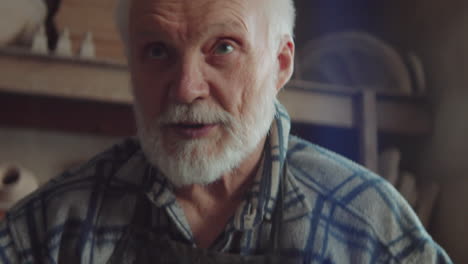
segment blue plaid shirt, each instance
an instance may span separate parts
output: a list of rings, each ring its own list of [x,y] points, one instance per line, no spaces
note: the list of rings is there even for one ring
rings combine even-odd
[[[273,210],[278,202],[278,188],[284,189],[283,207],[279,247],[283,253],[302,257],[305,263],[451,263],[449,257],[430,237],[409,205],[388,182],[357,164],[313,144],[289,135],[290,119],[283,107],[277,103],[277,114],[271,128],[260,168],[250,191],[222,233],[212,245],[211,250],[246,255],[265,253],[268,249]],[[153,226],[155,231],[169,235],[174,239],[195,247],[193,235],[182,209],[176,200],[171,184],[154,168],[147,162],[137,141],[130,139],[93,158],[85,165],[73,171],[69,171],[54,179],[15,206],[0,225],[0,263],[106,263],[133,216],[137,197],[144,193],[152,203]],[[285,162],[287,166],[283,181],[279,181]]]

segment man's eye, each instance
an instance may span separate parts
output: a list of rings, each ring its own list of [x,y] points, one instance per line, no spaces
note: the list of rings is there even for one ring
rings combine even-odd
[[[227,43],[221,43],[216,47],[215,52],[214,50],[215,55],[225,55],[230,53],[234,51],[234,47],[231,44]]]
[[[153,44],[148,47],[146,52],[148,57],[152,59],[163,59],[167,57],[169,55],[165,46],[161,44]]]

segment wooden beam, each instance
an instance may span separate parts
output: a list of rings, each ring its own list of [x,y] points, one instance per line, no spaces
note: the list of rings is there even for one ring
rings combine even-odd
[[[105,103],[81,100],[16,94],[0,93],[0,103],[2,111],[0,111],[0,125],[4,127],[11,127],[30,128],[68,132],[79,133],[86,133],[98,135],[113,136],[131,136],[135,134],[135,126],[132,107],[127,104]]]
[[[278,98],[281,103],[287,108],[288,112],[293,120],[298,122],[311,123],[347,128],[353,128],[355,122],[352,110],[353,101],[351,96],[339,96],[327,93],[319,93],[309,92],[302,90],[285,88],[285,90],[279,93]]]

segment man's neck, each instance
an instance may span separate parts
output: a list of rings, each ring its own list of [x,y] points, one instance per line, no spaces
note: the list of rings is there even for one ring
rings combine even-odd
[[[196,239],[199,247],[208,247],[211,243],[223,229],[228,220],[233,214],[243,199],[244,195],[249,189],[260,166],[265,143],[265,139],[263,139],[253,153],[252,153],[242,162],[238,168],[224,175],[217,181],[208,185],[192,185],[176,189],[175,193],[178,201],[182,207]],[[207,233],[206,227],[213,233]],[[212,225],[220,225],[215,227]]]
[[[243,195],[249,188],[257,172],[261,162],[265,140],[263,139],[253,153],[250,154],[236,169],[225,174],[217,181],[208,185],[200,185],[196,184],[179,188],[174,191],[178,200],[199,204],[209,204],[232,200],[242,199]]]

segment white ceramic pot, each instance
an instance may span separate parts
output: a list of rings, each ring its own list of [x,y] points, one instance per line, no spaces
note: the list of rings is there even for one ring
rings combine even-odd
[[[8,45],[8,44],[17,43],[25,45],[30,45],[33,37],[35,33],[44,22],[47,14],[47,7],[43,0],[0,0],[0,47]]]

